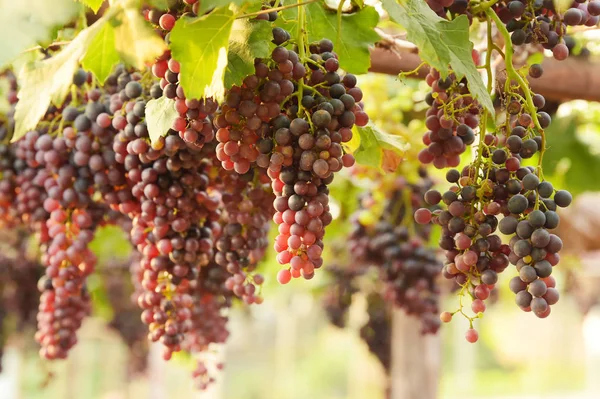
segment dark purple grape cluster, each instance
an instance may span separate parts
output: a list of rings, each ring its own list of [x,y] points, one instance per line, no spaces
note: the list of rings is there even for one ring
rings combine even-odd
[[[559,299],[551,269],[560,261],[558,253],[563,245],[559,237],[549,232],[559,225],[558,207],[567,207],[572,199],[571,194],[563,190],[556,190],[551,183],[540,178],[539,170],[531,166],[522,166],[522,160],[543,154],[545,142],[539,130],[550,126],[551,117],[546,113],[538,110],[534,115],[528,112],[522,95],[509,95],[505,100],[503,109],[508,122],[493,133],[486,134],[477,154],[478,160],[460,170],[450,169],[445,178],[452,186],[443,194],[432,189],[423,196],[429,205],[445,204],[447,209],[434,211],[419,209],[415,214],[415,221],[425,224],[431,222],[442,226],[441,248],[447,252],[443,274],[446,278],[454,279],[462,288],[460,296],[469,291],[474,299],[471,308],[476,315],[486,310],[485,302],[498,279],[498,274],[504,271],[510,263],[516,266],[519,276],[511,281],[510,287],[517,295],[517,304],[522,310],[531,311],[541,318],[549,316],[550,308]],[[539,110],[545,103],[544,97],[536,93],[532,98],[534,106]],[[467,340],[474,343],[477,339],[477,333],[472,327],[467,333]],[[444,312],[441,317],[444,322],[450,321],[454,313]],[[512,238],[508,244],[503,243],[497,231]]]
[[[453,73],[445,78],[441,77],[439,71],[432,68],[426,78],[426,82],[433,90],[426,96],[426,102],[431,107],[427,110],[425,124],[428,130],[423,137],[423,143],[428,146],[418,154],[419,161],[424,164],[432,163],[436,168],[455,167],[460,163],[460,156],[475,140],[474,129],[478,129],[480,107],[470,94],[465,79],[458,81]]]
[[[411,234],[412,214],[413,210],[423,206],[423,195],[433,184],[423,172],[422,180],[416,184],[411,184],[401,177],[397,178],[378,222],[373,225],[360,224],[359,218],[355,218],[354,228],[349,237],[351,250],[354,260],[368,265],[375,265],[380,271],[381,277],[385,284],[384,290],[386,299],[400,307],[408,314],[418,316],[422,322],[422,333],[435,333],[439,327],[438,311],[438,296],[440,291],[436,281],[442,268],[436,257],[436,253],[426,247],[431,228],[419,226]],[[373,204],[373,201],[363,201],[363,203]]]
[[[326,267],[325,270],[331,280],[327,287],[327,290],[322,297],[322,305],[325,311],[327,317],[330,323],[339,328],[344,328],[346,325],[348,312],[352,302],[352,296],[360,289],[356,286],[355,279],[362,274],[361,270],[357,270],[349,267],[341,267],[334,264]]]
[[[2,368],[1,362],[3,347],[10,334],[23,334],[36,328],[36,315],[38,308],[38,297],[31,294],[37,291],[38,283],[43,275],[43,268],[38,259],[34,259],[28,252],[30,241],[28,232],[21,228],[13,228],[0,231],[1,250],[0,255],[0,372]],[[5,318],[11,318],[10,323],[5,323]]]
[[[518,46],[530,44],[537,44],[546,49],[551,50],[556,60],[565,60],[569,55],[572,49],[569,45],[570,36],[567,35],[567,27],[576,26],[595,27],[600,21],[600,0],[576,0],[559,9],[553,0],[502,0],[493,4],[492,8],[510,34],[512,44]],[[470,2],[466,0],[427,0],[427,3],[433,11],[443,18],[464,14],[468,15],[470,22],[475,18],[487,18],[479,2]]]
[[[367,345],[370,351],[379,361],[388,375],[391,370],[392,337],[391,318],[387,302],[384,297],[375,293],[371,293],[367,298],[367,311],[368,319],[364,326],[360,328],[360,336]]]
[[[325,271],[330,279],[327,289],[322,298],[322,306],[330,323],[339,328],[346,327],[349,310],[352,304],[354,294],[361,291],[361,280],[368,275],[366,268],[349,266],[343,267],[334,264],[326,266]],[[389,301],[385,299],[380,291],[367,292],[367,311],[368,321],[360,328],[360,337],[367,345],[371,353],[376,356],[388,374],[390,369],[391,330]]]
[[[513,45],[520,45],[532,43],[537,43],[552,51],[555,59],[560,60],[567,59],[570,50],[564,40],[568,26],[584,25],[590,27],[597,25],[600,20],[600,2],[596,0],[587,0],[574,1],[566,10],[558,12],[555,3],[550,0],[538,1],[516,0],[502,1],[494,6],[495,11],[511,34],[511,40]]]

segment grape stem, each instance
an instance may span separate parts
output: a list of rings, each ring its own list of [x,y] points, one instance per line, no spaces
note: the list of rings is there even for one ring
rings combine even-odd
[[[305,50],[305,11],[303,7],[299,7],[302,5],[307,3],[301,3],[301,0],[298,0],[297,7],[298,5],[298,18],[297,37],[298,55],[301,60],[306,57]],[[304,89],[304,76],[298,80],[298,88],[297,92],[298,98],[298,115],[301,115],[303,111],[302,101]]]
[[[321,0],[307,0],[309,1],[302,2],[298,1],[298,3],[266,9],[251,13],[239,15],[235,18],[238,19],[247,18],[269,13],[275,11],[281,11],[287,9],[299,7],[299,10],[303,8],[300,6],[302,6],[314,3]]]
[[[542,143],[541,142],[540,154],[538,162],[538,172],[541,178],[542,177],[541,168],[543,156],[545,151],[546,143],[544,130],[541,127],[537,114],[537,110],[533,102],[529,86],[520,73],[517,72],[513,64],[513,49],[510,34],[496,13],[490,9],[485,10],[486,15],[494,21],[497,27],[498,31],[503,37],[505,44],[505,50],[504,54],[507,76],[516,82],[522,90],[525,96],[526,104],[535,125],[540,134]]]
[[[63,46],[67,45],[72,42],[70,41],[59,41],[51,43],[47,46],[43,47],[38,45],[27,49],[22,52],[25,53],[33,51],[46,49],[57,46]]]
[[[489,1],[482,2],[472,8],[472,13],[475,14],[485,12],[495,5],[500,0],[487,0]]]

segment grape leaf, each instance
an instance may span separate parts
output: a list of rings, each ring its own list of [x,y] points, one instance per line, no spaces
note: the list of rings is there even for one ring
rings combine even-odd
[[[353,129],[354,133],[360,137],[360,143],[358,147],[353,153],[354,157],[359,164],[373,167],[384,170],[389,168],[388,164],[392,164],[396,159],[388,152],[384,154],[384,150],[390,151],[398,155],[403,154],[406,150],[407,146],[403,139],[399,136],[382,131],[375,125],[370,122],[367,126],[361,127],[355,126]],[[383,164],[386,159],[386,165]]]
[[[578,194],[587,191],[600,191],[600,179],[590,178],[590,176],[600,176],[600,156],[592,153],[590,150],[590,146],[581,141],[577,134],[578,121],[575,116],[561,118],[554,118],[551,125],[545,131],[547,149],[544,154],[542,167],[546,175],[558,173],[564,173],[563,179],[565,187],[574,194]],[[563,159],[567,160],[568,169],[561,171],[559,165]]]
[[[54,28],[65,24],[75,16],[80,6],[71,0],[57,0],[53,1],[43,0],[29,0],[25,1],[5,0],[0,0],[0,69],[23,51],[39,43],[49,43],[52,38]]]
[[[15,115],[15,131],[11,142],[16,141],[25,135],[29,130],[34,129],[47,110],[51,103],[58,105],[62,104],[72,83],[73,76],[79,66],[80,60],[84,55],[90,44],[106,21],[101,19],[91,26],[81,31],[73,41],[51,58],[24,66],[19,75],[20,89],[18,93],[19,101],[16,106]]]
[[[224,8],[220,8],[206,15],[196,18],[180,18],[171,32],[170,38],[172,55],[180,64],[180,83],[184,89],[186,94],[190,98],[212,97],[218,100],[223,99],[224,89],[224,75],[227,64],[227,56],[229,45],[229,40],[235,18],[231,10]]]
[[[272,31],[270,22],[262,20],[239,19],[234,22],[230,39],[228,57],[228,64],[225,73],[224,80],[225,88],[229,88],[234,85],[239,85],[243,81],[244,77],[254,72],[254,59],[266,57],[269,55],[269,44],[272,37]]]
[[[115,28],[115,48],[123,61],[139,69],[144,69],[146,62],[152,61],[163,54],[167,47],[163,39],[157,35],[140,13],[136,5],[136,0],[129,0],[122,5],[123,9],[116,17],[118,24]]]
[[[494,109],[491,98],[473,61],[471,53],[473,46],[469,39],[469,27],[468,18],[462,15],[451,21],[442,18],[433,12],[426,2],[419,0],[403,0],[399,3],[395,0],[382,0],[382,6],[388,13],[391,19],[404,27],[407,32],[407,39],[417,45],[421,58],[434,68],[439,70],[441,75],[445,77],[449,74],[448,66],[449,64],[458,78],[466,77],[471,94],[493,115]]]
[[[173,125],[173,121],[179,116],[178,112],[174,109],[174,101],[163,96],[158,99],[152,99],[146,104],[145,115],[150,139],[152,143],[156,142],[161,136],[165,136]]]
[[[330,39],[334,44],[334,50],[338,55],[341,68],[348,72],[358,74],[367,73],[370,66],[370,56],[369,47],[381,38],[374,29],[379,20],[379,15],[374,7],[368,6],[354,13],[342,15],[341,29],[339,29],[336,11],[327,9],[321,2],[304,5],[309,42],[318,41],[324,38]],[[277,20],[278,24],[290,32],[294,36],[297,30],[297,8],[282,10],[282,17]]]
[[[104,23],[100,31],[91,42],[87,51],[81,62],[83,67],[94,74],[99,81],[103,83],[111,72],[114,66],[119,62],[120,58],[115,48],[115,30],[111,23]]]
[[[104,1],[105,0],[77,0],[84,4],[90,8],[95,12],[93,13],[97,13]]]

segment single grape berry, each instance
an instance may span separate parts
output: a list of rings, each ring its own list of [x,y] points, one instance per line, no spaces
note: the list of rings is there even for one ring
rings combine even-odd
[[[543,70],[542,65],[538,64],[532,64],[529,69],[529,76],[536,79],[541,77],[543,73]]]
[[[466,331],[465,336],[466,340],[470,343],[474,343],[477,342],[478,338],[478,333],[475,329],[471,328]]]

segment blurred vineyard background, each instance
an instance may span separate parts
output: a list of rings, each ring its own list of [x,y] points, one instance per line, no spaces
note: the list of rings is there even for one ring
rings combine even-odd
[[[346,329],[339,329],[328,323],[321,297],[329,282],[327,273],[319,273],[311,282],[295,281],[282,289],[274,280],[278,267],[271,253],[262,266],[268,279],[263,290],[264,304],[248,308],[234,308],[231,313],[231,338],[224,348],[215,348],[214,357],[224,360],[226,366],[216,385],[205,392],[197,392],[188,376],[194,366],[190,358],[178,357],[167,366],[154,348],[128,348],[115,329],[106,324],[113,317],[108,302],[114,288],[103,276],[113,263],[127,262],[129,245],[124,234],[115,228],[104,228],[97,236],[93,247],[99,258],[100,277],[90,282],[96,316],[88,319],[79,335],[80,341],[68,360],[50,364],[40,360],[33,344],[33,331],[8,337],[0,380],[0,399],[55,399],[203,398],[210,399],[383,399],[388,381],[386,372],[361,339],[359,331],[366,320],[366,299],[359,293],[354,296]],[[600,192],[600,150],[600,104],[581,101],[558,103],[552,126],[547,133],[550,149],[544,160],[544,169],[556,184],[575,193],[576,200],[559,228],[565,244],[565,256],[556,276],[564,297],[548,319],[540,320],[518,310],[506,283],[513,274],[505,273],[495,303],[490,307],[480,325],[481,340],[475,345],[468,344],[463,337],[467,322],[459,319],[441,329],[440,337],[427,337],[428,345],[441,348],[429,361],[440,364],[439,398],[600,398],[600,308],[594,305],[600,298],[600,237]],[[421,121],[426,87],[425,82],[410,79],[401,82],[393,77],[374,74],[361,78],[368,113],[389,133],[395,134],[406,145],[407,153],[418,147],[424,128]],[[349,225],[346,217],[356,209],[358,194],[369,187],[369,181],[347,173],[332,186],[332,194],[338,218],[326,235],[331,248],[345,248]],[[356,149],[359,162],[387,169],[417,161],[382,151],[379,145],[369,146],[363,143]],[[324,265],[338,262],[336,253],[328,253]],[[449,303],[455,300],[450,293],[442,300]],[[418,320],[406,327],[418,329]],[[442,174],[433,177],[443,185]]]

